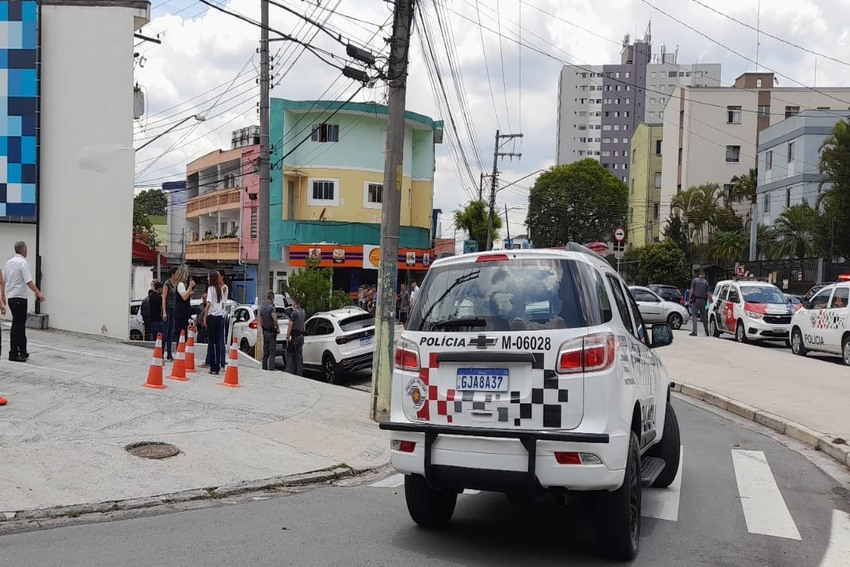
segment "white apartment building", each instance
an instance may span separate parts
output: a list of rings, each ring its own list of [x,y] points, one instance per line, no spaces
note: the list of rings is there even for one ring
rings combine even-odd
[[[844,110],[850,108],[850,88],[774,88],[773,73],[746,73],[737,78],[733,87],[676,87],[664,109],[661,205],[661,218],[663,223],[669,216],[671,199],[678,192],[689,187],[706,183],[716,183],[728,190],[732,177],[746,174],[757,164],[757,146],[761,131],[805,110],[814,109]]]

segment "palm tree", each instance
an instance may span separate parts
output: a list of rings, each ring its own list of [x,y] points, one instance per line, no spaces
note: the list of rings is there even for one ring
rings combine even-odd
[[[745,259],[747,250],[749,245],[749,236],[742,231],[721,231],[713,233],[709,243],[709,247],[712,258],[719,263],[729,265]]]
[[[802,258],[814,256],[816,251],[815,240],[816,230],[820,216],[819,212],[807,205],[795,205],[782,212],[774,223],[773,232],[775,247],[774,252],[777,257],[786,258],[792,257],[797,258]]]
[[[689,229],[689,238],[696,244],[702,244],[705,240],[705,232],[709,235],[713,232],[716,213],[722,204],[723,195],[718,184],[714,183],[709,183],[691,187],[675,195],[671,201],[672,211],[681,214]]]
[[[775,244],[774,226],[759,225],[757,226],[756,243],[756,258],[773,259],[777,256],[774,253]]]
[[[732,186],[728,197],[730,201],[741,202],[747,201],[751,204],[755,203],[756,197],[756,190],[758,182],[757,168],[751,168],[746,175],[738,176],[734,176],[730,181]]]

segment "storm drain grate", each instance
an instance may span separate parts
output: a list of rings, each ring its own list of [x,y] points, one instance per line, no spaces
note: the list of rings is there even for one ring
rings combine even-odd
[[[148,441],[135,443],[125,446],[125,450],[132,455],[143,458],[154,459],[163,459],[177,455],[181,451],[175,446],[169,443]]]

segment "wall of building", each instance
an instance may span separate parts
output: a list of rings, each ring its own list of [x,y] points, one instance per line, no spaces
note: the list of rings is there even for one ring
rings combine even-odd
[[[48,300],[42,305],[52,328],[123,338],[127,336],[131,261],[134,166],[133,131],[133,32],[148,19],[149,2],[113,2],[92,7],[85,4],[42,0],[42,30],[41,167],[40,171],[42,290]],[[92,277],[71,277],[88,272]],[[36,254],[32,241],[29,249]]]
[[[656,208],[660,202],[660,187],[656,189],[656,175],[661,175],[661,154],[656,152],[658,142],[662,140],[662,125],[639,124],[630,142],[631,152],[631,168],[629,174],[629,216],[627,240],[630,248],[642,247],[658,238],[659,234],[660,220],[656,215]]]

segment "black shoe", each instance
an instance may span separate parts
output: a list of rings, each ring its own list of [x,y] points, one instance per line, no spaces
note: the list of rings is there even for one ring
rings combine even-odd
[[[9,359],[9,361],[18,362],[25,362],[28,360],[27,359],[20,356],[10,356]]]
[[[697,333],[692,332],[692,333],[689,334],[689,336],[698,336]]]
[[[20,357],[21,358],[25,360],[27,360],[28,359],[30,355],[27,353],[23,354],[21,354]]]

